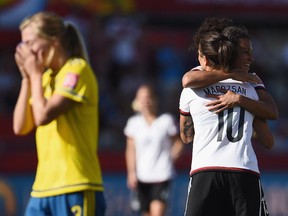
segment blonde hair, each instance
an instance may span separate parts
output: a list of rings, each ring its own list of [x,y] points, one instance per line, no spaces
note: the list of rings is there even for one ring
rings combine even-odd
[[[21,31],[28,26],[32,26],[36,34],[45,39],[50,40],[57,38],[59,39],[62,45],[66,50],[69,57],[80,57],[88,61],[89,61],[87,52],[85,44],[82,36],[77,29],[73,23],[69,22],[64,22],[63,18],[56,14],[51,12],[39,12],[29,17],[25,18],[22,22],[19,27]]]

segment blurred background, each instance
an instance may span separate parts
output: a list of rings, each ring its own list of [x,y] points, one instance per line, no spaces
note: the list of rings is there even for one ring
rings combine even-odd
[[[268,122],[276,137],[276,145],[270,152],[254,142],[255,151],[258,157],[267,204],[271,216],[288,216],[288,89],[288,78],[286,74],[288,69],[288,0],[282,0],[141,0],[0,0],[0,216],[19,216],[23,215],[33,181],[37,163],[34,135],[19,137],[14,136],[12,130],[12,118],[13,110],[19,91],[21,79],[14,60],[15,46],[20,42],[19,23],[25,17],[44,10],[56,12],[76,24],[84,36],[89,53],[91,63],[99,82],[100,94],[100,125],[99,152],[106,191],[107,207],[107,216],[120,216],[139,215],[130,208],[130,193],[126,186],[126,174],[124,154],[125,140],[123,129],[129,116],[133,114],[131,104],[136,90],[140,83],[147,81],[153,82],[161,95],[161,111],[171,113],[178,119],[178,103],[181,90],[181,79],[184,73],[198,64],[196,53],[189,50],[194,32],[205,18],[214,16],[232,18],[236,23],[247,27],[253,42],[255,60],[251,68],[251,72],[256,72],[262,79],[278,106],[280,119]],[[173,185],[168,215],[174,216],[183,215],[184,210],[191,158],[191,146],[186,146],[185,152],[176,165],[177,173]]]

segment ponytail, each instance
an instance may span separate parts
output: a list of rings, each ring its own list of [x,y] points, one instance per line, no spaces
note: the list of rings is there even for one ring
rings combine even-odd
[[[220,33],[216,32],[209,32],[202,36],[200,40],[200,46],[199,46],[203,55],[207,58],[210,64],[210,66],[215,68],[216,69],[221,69],[227,71],[229,70],[231,62],[233,58],[236,54],[236,45],[225,36]]]
[[[62,43],[64,47],[67,51],[69,56],[72,57],[80,57],[89,62],[89,60],[87,50],[85,45],[84,40],[82,36],[77,29],[73,23],[69,22],[65,23],[65,31],[61,38],[60,38]]]
[[[232,58],[236,53],[234,52],[236,52],[234,44],[225,37],[223,36],[222,40],[220,41],[219,42],[218,53],[218,57],[219,67],[224,70],[227,71],[229,70],[230,65],[233,58]]]
[[[67,53],[69,57],[80,57],[84,59],[89,63],[88,55],[84,41],[81,34],[80,34],[75,26],[70,22],[64,22],[63,18],[56,14],[52,12],[39,12],[32,16],[26,18],[21,22],[20,26],[20,30],[23,30],[27,26],[33,23],[33,27],[35,32],[40,36],[48,40],[55,38],[59,38],[60,41]]]

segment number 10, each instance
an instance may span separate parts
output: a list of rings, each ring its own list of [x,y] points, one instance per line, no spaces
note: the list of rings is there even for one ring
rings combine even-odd
[[[233,108],[229,108],[228,110],[227,123],[227,127],[226,131],[227,135],[227,139],[231,142],[235,142],[239,141],[243,137],[244,123],[245,109],[241,107],[240,108],[240,114],[238,128],[238,132],[236,137],[233,137],[232,133],[233,113]],[[224,118],[224,111],[218,114],[218,134],[217,141],[222,141],[223,139]]]

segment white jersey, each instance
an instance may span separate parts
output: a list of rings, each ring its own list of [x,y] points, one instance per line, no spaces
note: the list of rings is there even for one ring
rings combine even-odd
[[[249,83],[245,83],[231,79],[227,79],[204,88],[195,89],[187,88],[183,89],[180,99],[180,112],[183,114],[191,114],[193,120],[195,133],[193,144],[191,170],[191,175],[197,172],[207,170],[246,170],[259,173],[257,158],[253,149],[251,141],[253,130],[252,126],[254,117],[251,113],[240,107],[236,107],[225,110],[221,114],[216,114],[209,110],[205,105],[209,102],[214,99],[206,96],[210,94],[223,94],[219,90],[223,89],[232,91],[243,96],[258,100],[258,96],[254,88]]]
[[[144,182],[160,182],[164,181],[169,180],[173,177],[174,169],[171,154],[172,141],[171,137],[179,133],[178,127],[177,127],[173,118],[170,114],[163,114],[156,118],[153,123],[149,125],[142,115],[138,114],[129,118],[126,126],[124,130],[124,134],[128,137],[133,138],[135,143],[136,151],[136,171],[138,180]]]

